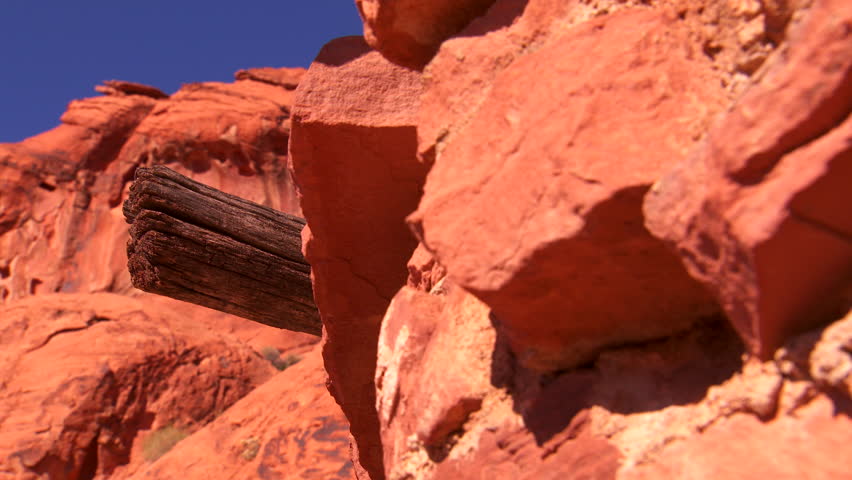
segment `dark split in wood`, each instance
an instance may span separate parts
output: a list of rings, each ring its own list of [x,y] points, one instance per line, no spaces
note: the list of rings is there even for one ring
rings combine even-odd
[[[313,297],[309,267],[301,252],[301,231],[305,224],[304,220],[217,190],[190,179],[164,166],[139,168],[123,210],[126,220],[131,225],[128,246],[128,266],[134,286],[142,290],[215,309],[275,327],[320,335],[322,325]]]

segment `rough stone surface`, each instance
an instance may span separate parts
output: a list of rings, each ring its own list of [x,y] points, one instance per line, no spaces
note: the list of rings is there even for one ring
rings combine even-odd
[[[711,288],[752,353],[768,358],[788,336],[819,324],[848,305],[852,271],[852,219],[841,206],[852,204],[852,119],[852,5],[845,1],[825,0],[815,2],[805,18],[791,29],[784,54],[773,58],[763,76],[709,132],[706,142],[656,183],[645,203],[646,224],[653,233],[676,248],[692,275]]]
[[[771,362],[743,361],[743,350],[733,329],[726,329],[722,317],[701,324],[687,333],[634,347],[606,349],[591,366],[554,375],[540,375],[518,365],[490,323],[488,307],[445,280],[443,293],[428,294],[406,287],[396,295],[385,318],[380,338],[376,383],[387,479],[461,479],[472,471],[489,478],[751,478],[769,471],[786,478],[842,478],[849,466],[844,457],[828,454],[830,444],[845,445],[850,439],[850,352],[852,313],[826,328],[795,337]]]
[[[343,38],[327,44],[307,74],[286,68],[238,71],[235,84],[190,84],[169,98],[151,87],[112,80],[97,89],[108,96],[73,102],[58,128],[18,144],[0,146],[0,299],[0,395],[0,434],[0,478],[30,478],[51,470],[56,478],[341,478],[411,480],[474,478],[567,479],[746,478],[847,478],[851,467],[844,449],[852,440],[852,287],[848,220],[852,95],[850,90],[852,11],[845,0],[594,0],[504,0],[422,4],[360,0],[367,38]],[[214,187],[307,217],[304,245],[325,330],[321,352],[302,338],[278,337],[204,310],[181,309],[171,300],[93,295],[45,295],[51,292],[130,292],[123,265],[124,225],[116,210],[135,167],[163,162]],[[154,428],[171,422],[196,432],[155,463],[141,464],[138,449]],[[237,402],[239,396],[274,371],[244,344],[303,353],[305,359]],[[321,363],[328,372],[328,397],[322,390]]]
[[[442,41],[461,30],[470,21],[485,12],[495,0],[445,0],[426,2],[414,0],[393,1],[381,0],[355,0],[364,25],[364,37],[369,45],[393,62],[412,68],[422,68],[436,52]]]
[[[837,445],[846,445],[850,440],[851,422],[848,409],[842,410],[827,397],[822,396],[796,411],[796,416],[786,416],[764,423],[753,416],[737,414],[721,421],[694,438],[665,447],[658,454],[659,459],[618,476],[624,480],[671,478],[709,479],[722,478],[740,480],[768,477],[789,480],[802,478],[827,479],[848,478],[852,462],[844,455],[838,455]]]
[[[289,90],[295,90],[306,71],[304,68],[276,68],[266,67],[264,68],[256,68],[241,70],[235,73],[235,80],[253,80],[274,85],[282,86]]]
[[[403,478],[420,458],[412,452],[412,442],[432,456],[439,456],[451,437],[463,427],[470,414],[480,409],[490,387],[489,378],[481,374],[491,366],[487,352],[494,350],[494,332],[488,320],[488,308],[474,297],[457,287],[445,284],[445,293],[432,295],[405,286],[393,299],[382,324],[376,371],[377,409],[381,425],[387,479]],[[414,391],[433,391],[432,395],[413,395]]]
[[[0,300],[9,301],[42,292],[58,292],[126,291],[129,287],[129,275],[125,274],[122,236],[126,228],[101,192],[104,178],[95,175],[112,162],[126,139],[156,104],[153,98],[137,95],[99,97],[71,102],[59,127],[16,144],[0,144],[0,235]]]
[[[233,84],[211,83],[190,85],[166,99],[154,88],[128,82],[109,81],[103,91],[107,96],[72,101],[59,127],[16,144],[0,144],[0,304],[44,292],[115,292],[135,295],[126,267],[127,226],[119,209],[136,166],[164,163],[188,176],[219,189],[290,213],[299,214],[298,200],[286,166],[292,87],[305,69],[251,69],[238,76],[247,78]],[[302,350],[314,341],[310,336],[278,330],[198,307],[187,306],[186,314],[196,322],[206,322],[249,341],[257,350],[267,347]],[[265,83],[251,79],[265,77]]]
[[[615,480],[619,457],[618,451],[605,440],[588,436],[576,436],[559,444],[538,446],[531,432],[517,426],[499,425],[484,433],[476,451],[471,457],[463,460],[451,460],[439,465],[433,477],[418,477],[442,479],[464,478],[470,471],[481,472],[482,478],[500,478],[526,480],[572,480],[576,479]]]
[[[439,286],[440,282],[446,277],[446,269],[436,261],[433,255],[421,244],[419,244],[408,263],[408,267],[409,275],[407,283],[408,286],[422,291],[429,292],[434,288]]]
[[[585,22],[623,10],[651,10],[674,22],[688,37],[683,46],[694,61],[705,59],[712,62],[714,79],[710,83],[718,84],[732,99],[750,85],[750,75],[757,72],[778,44],[783,42],[786,25],[808,1],[762,2],[755,0],[732,0],[724,2],[709,2],[702,0],[661,0],[650,4],[641,0],[597,0],[593,2],[567,2],[559,0],[496,0],[487,14],[474,20],[457,35],[443,42],[438,53],[424,71],[424,91],[418,124],[419,152],[427,162],[458,134],[465,135],[465,127],[489,95],[495,78],[518,59],[543,47]]]
[[[181,442],[165,455],[130,478],[134,480],[149,479],[182,478],[187,480],[215,478],[308,479],[350,480],[354,472],[349,455],[349,441],[348,424],[326,389],[320,351],[316,349],[309,353],[297,364],[280,373],[241,399],[214,421]]]
[[[169,99],[151,87],[112,81],[97,89],[108,96],[73,101],[58,127],[17,144],[0,144],[0,381],[0,478],[119,479],[133,475],[144,463],[141,447],[157,428],[172,424],[192,432],[218,416],[237,400],[276,372],[266,357],[277,349],[283,357],[307,353],[316,343],[316,337],[275,329],[219,312],[131,290],[126,268],[127,227],[119,209],[136,166],[165,163],[186,175],[223,190],[292,213],[299,213],[293,185],[286,167],[290,101],[302,69],[252,69],[234,84],[202,84],[187,87]],[[339,455],[338,470],[344,466],[349,449],[335,440],[346,424],[329,420],[333,433],[312,422],[303,432],[326,431],[330,443],[321,448],[329,459]],[[342,418],[315,384],[322,379],[314,364],[312,389],[303,378],[304,395],[316,399],[311,418],[319,419],[322,407],[330,419]],[[282,395],[293,395],[278,383]]]
[[[351,132],[352,118],[390,118],[410,110],[385,106],[409,97],[409,89],[363,88],[375,69],[357,49],[316,66],[328,83],[341,82],[344,65],[354,96],[338,95],[345,87],[318,89],[295,115],[328,126],[294,134],[291,151],[304,208],[318,192],[340,201],[307,218],[317,248],[335,243],[335,251],[316,252],[316,286],[328,281],[322,306],[329,345],[338,338],[369,346],[378,323],[345,320],[383,314],[377,349],[361,356],[325,353],[333,391],[345,410],[367,416],[363,378],[336,381],[350,372],[373,373],[382,463],[369,464],[370,477],[398,480],[460,478],[758,478],[769,472],[781,478],[843,478],[848,467],[845,457],[824,453],[849,441],[850,363],[849,317],[801,335],[800,331],[841,317],[844,305],[800,304],[803,321],[794,328],[776,330],[774,340],[757,349],[717,289],[741,290],[741,283],[697,275],[695,265],[714,250],[679,240],[728,221],[729,207],[743,208],[743,231],[772,232],[787,210],[799,209],[841,239],[849,237],[843,213],[848,143],[848,10],[834,0],[777,2],[629,1],[570,2],[497,0],[486,14],[470,22],[459,34],[442,42],[424,70],[416,124],[418,158],[430,171],[418,210],[408,218],[421,243],[408,260],[407,284],[388,284],[392,302],[373,302],[368,315],[353,315],[353,304],[375,295],[362,284],[380,285],[367,267],[353,268],[350,253],[364,245],[383,252],[375,222],[360,231],[347,224],[350,205],[357,205],[360,224],[389,206],[364,203],[343,172],[326,168],[303,183],[300,174],[321,161],[343,163],[370,138]],[[768,298],[794,303],[804,280],[827,286],[824,299],[850,299],[849,265],[837,249],[813,243],[814,268]],[[736,184],[737,204],[700,202],[725,184]],[[778,243],[767,251],[763,273],[784,264],[777,259],[797,243]],[[363,463],[376,437],[352,427]],[[379,17],[379,2],[359,2],[366,21],[394,23]],[[332,271],[332,253],[348,258]],[[650,208],[657,195],[670,201]],[[359,236],[338,239],[342,232],[357,232]],[[824,44],[824,51],[800,49]]]
[[[35,296],[0,307],[0,454],[0,478],[7,479],[122,477],[140,466],[143,439],[154,430],[170,424],[192,431],[207,423],[274,373],[269,363],[247,347],[231,338],[184,321],[181,315],[124,296],[105,294],[60,294]]]
[[[685,156],[725,97],[706,59],[695,56],[688,46],[688,32],[676,22],[655,11],[632,9],[582,23],[548,44],[521,57],[494,78],[489,93],[461,133],[441,149],[430,172],[419,208],[409,219],[423,243],[447,269],[447,276],[488,303],[519,358],[527,365],[544,371],[569,367],[589,360],[602,346],[661,337],[686,328],[702,313],[713,312],[712,302],[701,286],[689,278],[676,256],[645,230],[641,213],[642,196],[663,171]]]
[[[298,81],[300,69],[252,69],[237,74],[238,80],[231,84],[212,82],[185,85],[167,101],[159,102],[127,140],[116,160],[105,173],[126,180],[136,167],[157,164],[169,164],[184,174],[213,187],[286,212],[298,214],[298,204],[289,176],[286,160],[294,82]],[[121,195],[121,189],[112,192],[113,196]],[[113,187],[124,187],[120,183],[114,182]]]
[[[382,316],[393,295],[407,280],[406,263],[418,243],[403,220],[416,207],[426,168],[417,161],[415,123],[421,75],[390,63],[358,37],[343,37],[324,46],[296,92],[290,148],[291,169],[300,194],[301,208],[309,225],[303,232],[303,251],[312,268],[314,294],[324,325],[324,358],[330,381],[330,390],[350,422],[360,463],[374,480],[382,479],[382,451],[375,409],[374,376],[377,340]]]
[[[161,99],[168,98],[168,95],[155,87],[150,86],[133,82],[116,80],[103,81],[103,85],[96,86],[95,90],[106,95],[124,96],[125,95],[139,95],[149,97],[156,99]]]

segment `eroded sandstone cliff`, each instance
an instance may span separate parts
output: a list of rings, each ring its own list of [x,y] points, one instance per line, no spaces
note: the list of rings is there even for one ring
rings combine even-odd
[[[73,102],[58,128],[15,145],[0,145],[0,317],[4,346],[0,367],[0,422],[1,475],[10,478],[171,478],[175,477],[421,479],[849,478],[852,402],[852,122],[852,4],[845,0],[615,1],[506,0],[420,3],[357,0],[366,35],[332,40],[307,70],[257,69],[239,72],[235,84],[192,84],[170,97],[150,87],[111,81],[98,89],[107,96]],[[308,351],[314,340],[270,330],[230,317],[131,292],[122,254],[127,231],[118,209],[135,168],[162,163],[222,190],[306,217],[303,246],[324,328],[323,341],[299,363],[253,391],[273,370],[244,344]],[[141,441],[154,427],[181,424],[196,432],[153,464],[140,459]],[[55,374],[41,375],[44,364],[57,365]],[[334,402],[322,392],[324,375]]]
[[[296,93],[289,158],[308,226],[303,237],[326,334],[323,352],[332,392],[352,424],[358,475],[361,479],[550,478],[846,478],[850,467],[848,451],[830,458],[823,453],[850,440],[850,355],[848,329],[852,285],[850,112],[852,108],[852,5],[841,0],[785,1],[498,1],[421,4],[358,0],[367,38],[338,38],[323,48]]]
[[[128,236],[121,206],[136,167],[163,164],[216,188],[294,214],[301,212],[286,165],[292,95],[305,70],[264,68],[238,71],[235,83],[188,84],[171,97],[149,86],[112,80],[97,88],[104,96],[72,101],[57,128],[15,144],[0,145],[0,434],[0,479],[172,478],[206,474],[191,466],[193,454],[201,456],[209,470],[241,476],[275,474],[279,478],[350,478],[352,465],[348,457],[347,422],[326,392],[315,336],[279,330],[218,312],[146,294],[131,288],[125,252]],[[170,428],[187,438],[179,443],[184,453],[166,454],[154,467],[148,447],[161,430]],[[304,363],[279,374],[272,362],[292,362],[300,356]]]

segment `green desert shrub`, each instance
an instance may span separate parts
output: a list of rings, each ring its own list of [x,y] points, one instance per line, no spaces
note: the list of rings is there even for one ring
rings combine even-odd
[[[300,361],[301,357],[297,355],[288,355],[284,358],[281,358],[280,352],[277,348],[270,346],[262,348],[261,352],[262,356],[266,359],[277,369],[282,371]]]
[[[176,444],[188,436],[188,433],[182,429],[170,425],[161,428],[151,433],[144,439],[142,447],[143,449],[143,456],[146,461],[152,462],[156,460],[173,448]]]

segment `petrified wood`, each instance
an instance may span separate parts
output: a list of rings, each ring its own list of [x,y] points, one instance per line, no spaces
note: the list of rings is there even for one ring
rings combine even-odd
[[[301,231],[305,224],[304,220],[217,190],[194,181],[164,166],[138,169],[123,209],[127,222],[131,224],[128,246],[128,266],[134,286],[142,290],[215,309],[275,327],[321,335],[321,322],[313,298],[309,267],[301,252]]]

